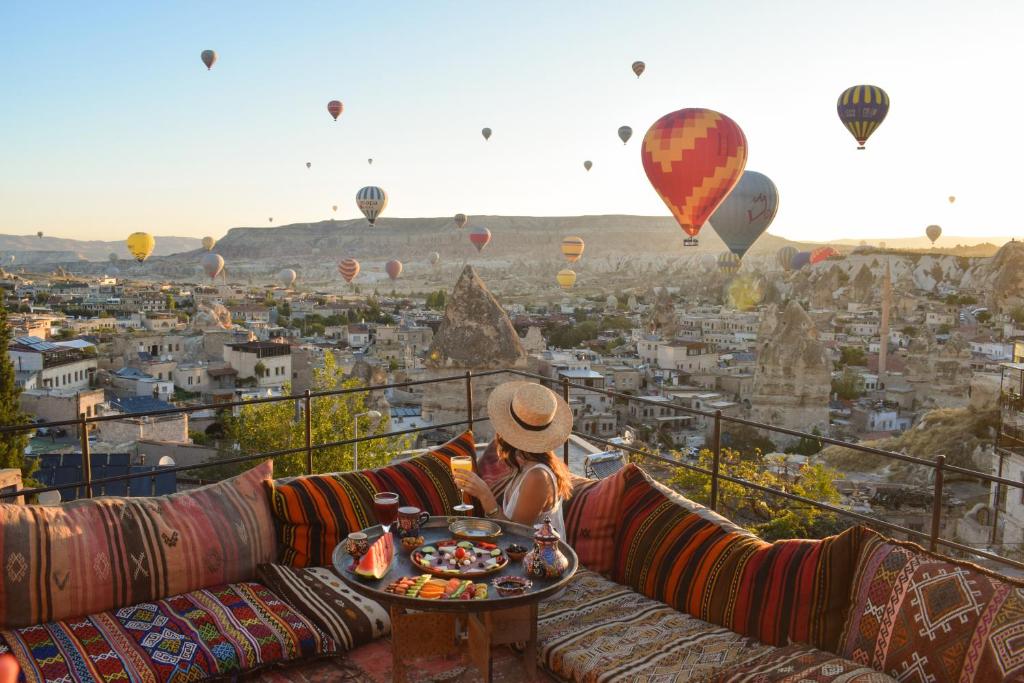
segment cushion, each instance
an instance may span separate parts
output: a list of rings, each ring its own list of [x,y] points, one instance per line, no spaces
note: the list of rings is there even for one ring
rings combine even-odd
[[[580,563],[589,569],[609,577],[615,564],[615,530],[625,479],[625,470],[621,470],[611,476],[598,481],[582,480],[575,482],[573,495],[563,503],[563,516],[567,542],[577,553]]]
[[[334,547],[350,533],[376,524],[372,503],[374,493],[390,490],[399,494],[400,504],[416,506],[434,515],[449,514],[461,496],[450,471],[450,458],[456,455],[475,456],[475,446],[472,432],[468,432],[427,453],[402,462],[374,470],[306,476],[272,484],[272,503],[274,514],[279,523],[279,563],[295,567],[320,566],[329,565]]]
[[[834,654],[803,645],[791,645],[773,650],[761,658],[717,672],[710,680],[714,683],[894,683],[894,678],[852,661],[844,659]]]
[[[272,473],[272,461],[268,461],[236,477],[186,492],[151,498],[106,497],[80,500],[53,507],[0,504],[0,544],[4,565],[0,574],[0,627],[10,628],[78,617],[220,584],[253,579],[258,564],[273,560],[276,550],[274,525],[264,487]]]
[[[264,586],[256,583],[235,583],[190,592],[155,601],[149,601],[72,620],[54,622],[13,630],[0,630],[0,635],[9,645],[21,668],[25,682],[63,681],[69,683],[100,681],[194,681],[246,672],[275,663],[335,654],[334,642]]]
[[[1024,680],[1024,584],[971,565],[927,552],[915,544],[893,541],[866,530],[853,592],[850,616],[843,632],[839,654],[907,681],[982,683]]]
[[[322,567],[295,568],[274,564],[264,564],[258,568],[258,580],[282,598],[331,637],[341,650],[347,651],[388,634],[390,630],[390,620],[387,610],[378,603],[359,595],[346,586],[331,569]]]
[[[776,646],[799,641],[834,653],[849,605],[849,592],[859,548],[860,531],[857,527],[823,540],[790,540],[766,543],[722,517],[678,495],[653,480],[633,464],[623,469],[625,480],[614,544],[618,552],[612,578],[645,594],[699,618]]]
[[[580,571],[557,597],[540,603],[538,618],[538,662],[562,680],[583,681],[624,681],[652,683],[702,680],[719,668],[759,658],[771,650],[769,646],[682,613],[589,571]]]

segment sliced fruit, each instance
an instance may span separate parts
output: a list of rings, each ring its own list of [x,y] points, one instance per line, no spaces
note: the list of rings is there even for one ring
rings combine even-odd
[[[393,538],[391,533],[385,533],[371,545],[354,570],[356,574],[365,578],[380,579],[386,574],[390,567],[394,555]]]

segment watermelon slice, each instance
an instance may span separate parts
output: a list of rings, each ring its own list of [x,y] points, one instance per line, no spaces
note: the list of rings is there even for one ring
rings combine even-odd
[[[394,551],[392,534],[390,532],[381,536],[369,547],[367,552],[360,560],[354,571],[360,576],[370,579],[382,579],[389,569],[393,558]]]

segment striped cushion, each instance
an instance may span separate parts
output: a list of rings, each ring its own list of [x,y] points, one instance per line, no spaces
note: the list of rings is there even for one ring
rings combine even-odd
[[[475,456],[475,446],[472,432],[467,432],[430,452],[393,465],[374,470],[300,477],[272,484],[272,507],[279,524],[279,563],[295,567],[324,566],[329,564],[334,547],[352,531],[363,529],[376,523],[372,504],[374,493],[390,490],[399,494],[401,506],[416,506],[434,515],[449,514],[460,496],[450,469],[450,458],[457,455]]]
[[[615,542],[619,553],[613,573],[613,579],[697,617],[775,646],[799,641],[834,653],[849,605],[849,593],[861,536],[857,527],[823,540],[791,540],[767,543],[700,506],[677,495],[651,479],[639,468],[628,466]]]
[[[626,476],[624,469],[604,479],[597,481],[579,479],[575,481],[573,495],[562,505],[566,534],[566,541],[576,552],[580,562],[589,569],[606,576],[610,576],[615,564],[615,529]]]
[[[258,564],[272,560],[276,550],[274,526],[264,486],[272,474],[272,461],[268,461],[234,478],[194,490],[155,498],[126,498],[108,497],[70,502],[59,507],[0,505],[0,546],[4,565],[0,574],[0,627],[11,628],[83,616],[219,584],[253,579]]]
[[[313,622],[332,638],[341,650],[347,651],[390,633],[390,620],[387,610],[377,603],[357,594],[345,585],[332,570],[324,567],[294,568],[273,564],[259,566],[258,579],[302,614]]]
[[[155,601],[150,601],[69,621],[60,621],[14,630],[0,630],[0,635],[10,646],[22,669],[22,681],[29,683],[92,683],[96,681],[196,681],[239,674],[275,663],[335,654],[335,643],[263,585],[255,583],[237,583],[195,591]]]

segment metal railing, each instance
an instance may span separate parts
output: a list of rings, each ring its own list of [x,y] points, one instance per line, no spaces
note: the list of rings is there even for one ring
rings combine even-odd
[[[289,401],[303,403],[304,444],[296,447],[216,459],[202,463],[164,467],[160,472],[181,472],[304,454],[306,473],[315,473],[313,454],[318,450],[346,446],[366,441],[462,426],[469,428],[489,418],[474,415],[474,378],[505,374],[538,381],[555,389],[568,401],[571,390],[592,392],[623,401],[645,404],[711,419],[711,469],[669,458],[649,450],[615,442],[590,434],[573,431],[580,438],[647,458],[669,466],[704,474],[710,478],[709,508],[716,512],[719,506],[720,482],[727,482],[769,495],[811,506],[922,541],[934,552],[945,548],[1023,570],[1023,562],[941,537],[942,507],[947,475],[954,474],[1001,486],[1024,490],[1024,483],[948,463],[942,454],[931,460],[723,414],[721,410],[708,411],[690,407],[671,400],[667,401],[574,383],[565,378],[559,380],[523,370],[497,369],[435,378],[297,394],[293,395],[178,407],[146,412],[87,417],[83,413],[78,419],[35,424],[0,426],[0,434],[34,430],[38,427],[74,426],[78,428],[81,445],[83,479],[78,482],[0,493],[0,500],[83,486],[87,497],[93,497],[93,486],[152,476],[150,471],[93,479],[90,457],[89,425],[134,417],[173,415],[211,409],[218,411],[237,407]],[[733,476],[722,471],[722,424],[741,425],[777,434],[809,439],[927,468],[933,471],[930,532],[913,529],[830,504]],[[313,401],[318,398],[437,384],[448,382],[465,382],[466,419],[320,443],[313,443],[310,415]],[[563,448],[563,460],[569,464],[569,442]]]

